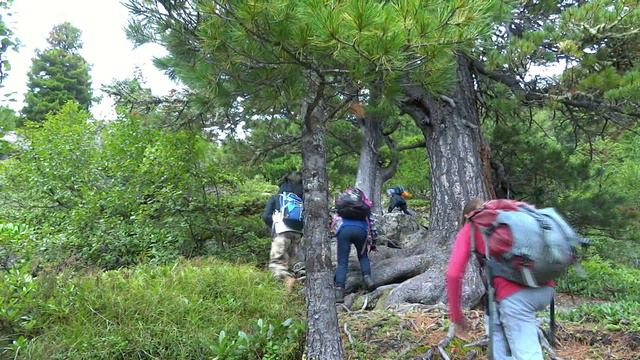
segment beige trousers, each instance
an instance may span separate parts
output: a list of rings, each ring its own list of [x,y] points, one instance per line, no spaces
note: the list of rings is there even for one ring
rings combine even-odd
[[[271,245],[269,267],[275,277],[280,278],[291,277],[295,277],[294,273],[290,271],[290,268],[300,269],[304,267],[303,259],[300,255],[301,247],[301,234],[296,232],[283,232],[275,236]]]

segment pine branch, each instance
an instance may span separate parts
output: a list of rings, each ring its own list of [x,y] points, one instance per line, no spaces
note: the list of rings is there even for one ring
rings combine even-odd
[[[472,59],[471,63],[476,71],[490,79],[506,85],[513,93],[521,96],[527,104],[542,103],[548,101],[556,101],[568,107],[576,108],[590,111],[597,113],[605,111],[609,111],[636,118],[640,118],[640,112],[633,111],[629,111],[621,107],[599,99],[575,98],[572,94],[559,95],[555,95],[526,89],[517,78],[511,74],[497,71],[491,71],[487,69],[482,62],[476,59]]]

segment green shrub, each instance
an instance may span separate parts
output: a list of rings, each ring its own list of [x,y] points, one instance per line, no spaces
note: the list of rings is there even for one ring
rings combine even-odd
[[[252,331],[248,333],[241,331],[234,337],[229,337],[223,330],[218,337],[218,343],[211,346],[215,359],[240,360],[247,359],[278,360],[283,358],[283,355],[289,356],[296,355],[296,359],[301,356],[301,336],[304,331],[304,325],[300,322],[296,322],[292,319],[288,319],[281,323],[275,325],[267,324],[260,318],[252,327]]]
[[[243,181],[233,192],[233,196],[229,196],[227,209],[217,232],[207,244],[206,254],[225,260],[233,262],[253,263],[259,266],[266,265],[268,261],[271,241],[270,230],[261,219],[262,212],[269,198],[277,192],[277,186],[268,183],[260,177]]]
[[[245,234],[245,239],[240,243],[223,247],[213,246],[208,249],[208,253],[212,256],[221,260],[237,263],[253,264],[259,267],[263,267],[268,264],[272,238],[263,237],[249,237],[249,235]]]
[[[169,131],[146,127],[140,119],[124,118],[107,124],[89,120],[89,114],[73,104],[67,104],[59,114],[50,116],[46,122],[22,129],[30,147],[9,160],[0,163],[0,217],[12,222],[28,224],[37,233],[39,253],[49,262],[59,264],[74,259],[77,264],[112,269],[144,262],[170,263],[180,256],[193,257],[207,254],[208,248],[213,247],[219,252],[269,235],[259,216],[273,186],[260,179],[246,179],[216,161],[217,146],[196,133],[187,131]]]
[[[601,231],[590,231],[588,235],[590,245],[588,248],[588,255],[592,256],[596,255],[606,260],[619,264],[636,268],[640,268],[640,243],[631,237],[638,235],[631,231],[626,237],[612,237]]]
[[[606,300],[616,301],[609,303],[584,304],[575,309],[565,312],[560,312],[560,317],[566,320],[580,322],[586,321],[600,324],[611,330],[623,330],[640,331],[640,281],[640,269],[632,268],[624,265],[616,264],[609,260],[604,260],[597,255],[593,255],[590,259],[582,261],[581,265],[585,274],[581,274],[574,268],[569,271],[568,275],[560,279],[557,290],[577,295]]]
[[[621,300],[640,301],[640,269],[636,269],[621,265],[617,265],[610,261],[604,260],[597,256],[593,257],[580,263],[586,274],[582,275],[573,267],[568,274],[559,281],[558,286],[559,291],[572,293],[572,294],[608,300]]]
[[[34,325],[29,316],[29,310],[24,308],[23,298],[27,300],[31,297],[35,286],[34,280],[29,271],[31,266],[30,257],[33,250],[33,243],[30,237],[30,231],[26,226],[0,222],[0,334],[12,333],[17,328],[31,329]]]
[[[24,311],[22,316],[32,321],[32,327],[15,327],[12,334],[13,344],[5,347],[17,357],[36,359],[113,359],[152,358],[175,359],[212,358],[223,353],[222,347],[232,348],[233,357],[220,357],[220,359],[297,359],[301,351],[302,327],[300,320],[286,320],[301,318],[303,303],[299,298],[286,294],[281,284],[268,273],[260,271],[250,266],[239,266],[213,260],[182,261],[172,266],[145,266],[73,277],[55,276],[32,278],[29,298],[14,299]],[[225,334],[240,334],[235,339]],[[12,309],[5,302],[3,309]]]
[[[562,312],[559,314],[560,318],[571,321],[578,322],[586,321],[603,325],[609,330],[627,330],[640,332],[640,302],[636,301],[623,301],[615,303],[591,304],[585,304],[581,305],[577,308],[567,312]]]

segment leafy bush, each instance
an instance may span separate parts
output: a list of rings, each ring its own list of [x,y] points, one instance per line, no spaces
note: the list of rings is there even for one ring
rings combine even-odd
[[[114,122],[104,123],[89,121],[89,114],[71,103],[41,124],[33,124],[24,131],[30,147],[18,155],[0,164],[0,217],[16,223],[26,223],[35,230],[40,240],[39,251],[49,262],[69,263],[72,258],[78,263],[110,269],[150,261],[158,263],[169,262],[180,256],[199,256],[207,253],[207,244],[214,244],[218,250],[236,246],[247,240],[254,242],[269,235],[258,218],[267,197],[261,189],[270,187],[263,181],[245,179],[215,162],[217,147],[198,134],[186,131],[167,131],[145,127],[137,118],[123,118]]]
[[[4,106],[0,106],[0,161],[4,158],[10,156],[8,155],[18,149],[17,147],[5,138],[9,133],[11,131],[15,130],[16,125],[20,122],[20,120],[12,109]]]
[[[206,253],[218,258],[234,262],[252,263],[263,265],[268,262],[271,241],[270,230],[261,219],[262,212],[269,197],[277,192],[277,186],[268,183],[260,177],[243,181],[228,199],[226,212],[221,224],[217,228],[212,240],[207,243]]]
[[[587,321],[604,325],[609,330],[627,330],[640,332],[640,302],[636,301],[622,301],[615,303],[591,304],[584,304],[568,312],[563,312],[559,314],[562,319],[577,322]]]
[[[568,274],[559,281],[557,290],[583,296],[608,300],[612,302],[581,305],[577,308],[567,312],[560,312],[560,317],[567,320],[581,322],[586,321],[601,324],[612,330],[624,330],[640,331],[640,281],[640,269],[633,268],[619,264],[615,264],[609,260],[604,260],[597,255],[593,255],[590,259],[580,262],[585,274],[581,274],[575,268],[570,270]]]
[[[218,259],[235,263],[254,264],[259,267],[265,266],[268,264],[272,238],[265,237],[255,237],[251,238],[245,235],[245,239],[239,243],[224,247],[214,246],[208,249],[208,254]]]
[[[628,238],[613,238],[602,231],[594,230],[587,234],[589,241],[587,256],[597,256],[603,259],[619,265],[623,265],[635,268],[640,268],[640,242]]]
[[[282,359],[283,355],[289,357],[296,355],[296,359],[301,356],[301,346],[300,342],[304,329],[303,324],[290,318],[281,323],[276,325],[267,324],[260,318],[252,327],[250,335],[243,331],[239,331],[236,337],[228,337],[224,331],[220,332],[218,339],[218,343],[211,346],[216,359],[240,360],[247,359],[276,360]]]
[[[8,224],[0,222],[0,334],[10,334],[16,331],[30,331],[35,325],[30,315],[30,310],[27,305],[35,287],[34,279],[28,271],[31,265],[30,260],[33,243],[30,238],[28,228],[23,225]]]
[[[616,265],[610,261],[604,260],[597,256],[595,256],[590,259],[581,262],[582,267],[586,273],[583,277],[575,268],[570,270],[567,276],[563,277],[558,284],[558,291],[567,292],[578,295],[609,300],[627,300],[640,302],[640,269],[631,268],[621,265]]]
[[[280,283],[266,272],[261,272],[250,266],[236,266],[213,260],[198,260],[167,266],[146,265],[130,269],[103,272],[82,276],[44,276],[30,279],[29,297],[3,302],[0,324],[7,321],[6,315],[16,303],[20,303],[23,321],[28,318],[31,326],[14,326],[11,336],[14,341],[7,349],[20,357],[35,359],[116,359],[149,358],[179,359],[210,358],[223,354],[233,354],[219,359],[295,359],[301,352],[302,326],[299,320],[302,314],[303,304],[299,298],[286,294]],[[225,334],[239,333],[235,340]]]
[[[383,192],[388,188],[397,184],[401,184],[408,191],[414,195],[413,200],[418,200],[431,192],[430,173],[429,161],[426,155],[425,149],[421,148],[408,150],[401,153],[397,171],[393,178],[384,185]],[[424,140],[423,136],[406,136],[401,143],[408,145],[418,143]]]

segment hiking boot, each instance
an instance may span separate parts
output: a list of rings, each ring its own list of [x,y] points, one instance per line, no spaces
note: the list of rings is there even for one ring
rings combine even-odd
[[[371,275],[364,275],[363,278],[365,286],[367,290],[373,290],[375,287],[375,285]]]
[[[298,278],[305,277],[306,275],[306,271],[304,262],[298,262],[292,266],[292,271],[295,275]]]
[[[295,284],[296,280],[294,277],[288,276],[284,278],[284,282],[286,290],[289,293],[291,293]]]
[[[344,301],[344,297],[345,289],[341,287],[336,287],[335,291],[336,303],[343,303]]]

